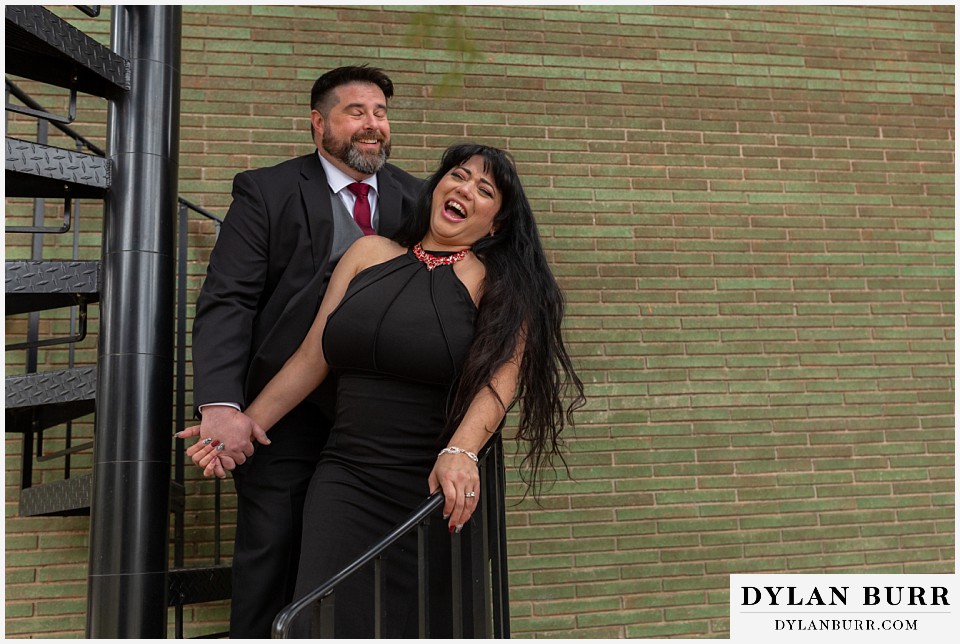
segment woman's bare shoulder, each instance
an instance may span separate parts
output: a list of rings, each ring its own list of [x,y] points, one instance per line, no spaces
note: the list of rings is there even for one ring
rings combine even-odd
[[[486,274],[486,266],[471,252],[466,255],[464,261],[458,262],[454,265],[454,270],[457,276],[466,287],[477,306],[482,296],[483,285]]]
[[[406,252],[406,248],[385,237],[370,235],[359,238],[351,245],[342,258],[341,262],[346,261],[355,266],[358,272],[366,268],[392,259]]]

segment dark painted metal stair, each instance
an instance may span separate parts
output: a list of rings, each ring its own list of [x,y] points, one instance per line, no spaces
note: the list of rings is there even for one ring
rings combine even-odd
[[[231,567],[226,565],[198,568],[173,568],[168,571],[168,606],[187,605],[229,599],[231,595]]]
[[[46,429],[94,412],[97,371],[94,365],[61,370],[33,373],[16,376],[9,376],[5,378],[6,397],[5,412],[6,432],[25,432]]]
[[[6,22],[5,32],[6,44],[5,73],[12,74],[106,98],[119,96],[130,88],[130,67],[129,62],[46,9],[38,6],[7,6],[5,10]]]
[[[104,157],[12,138],[6,136],[5,188],[7,197],[92,198],[103,198],[110,183],[109,161]]]
[[[100,296],[100,261],[49,260],[5,261],[6,305],[6,314],[10,315],[97,302]]]
[[[109,98],[124,93],[129,87],[129,63],[48,10],[38,6],[6,6],[5,11],[5,73],[70,89],[72,114],[78,92]],[[60,229],[44,227],[35,210],[33,226],[6,226],[6,232],[43,233],[62,233],[75,226],[72,200],[86,198],[104,199],[110,186],[109,162],[102,156],[47,145],[38,132],[38,142],[6,137],[5,188],[7,197],[64,200],[65,223]],[[24,457],[29,460],[35,434],[39,461],[89,449],[89,445],[70,445],[71,428],[66,426],[67,450],[47,455],[42,447],[43,431],[95,412],[96,402],[97,367],[89,365],[6,377],[6,431],[24,433]],[[42,259],[43,242],[34,237],[33,260],[5,261],[5,314],[9,316],[79,306],[80,331],[65,338],[42,338],[28,335],[28,342],[7,345],[7,350],[23,348],[36,352],[36,347],[77,342],[86,336],[86,305],[100,301],[101,263],[96,261]],[[25,463],[19,509],[21,516],[65,516],[88,515],[92,496],[92,474],[71,475],[67,464],[63,479],[32,485],[32,464]],[[26,108],[8,103],[6,109],[56,123],[65,121],[39,107],[33,100],[23,101],[19,90],[10,92],[26,104]],[[36,334],[37,315],[30,315],[30,334]],[[28,360],[28,372],[36,368],[36,357]]]
[[[72,516],[89,515],[92,486],[92,475],[87,474],[32,487],[22,490],[20,498],[20,516]],[[232,567],[228,564],[202,567],[172,568],[168,571],[167,580],[168,587],[167,606],[174,607],[228,599],[231,595]],[[172,481],[170,488],[171,512],[184,506],[184,487]]]
[[[19,511],[21,516],[66,516],[89,515],[93,480],[91,473],[75,476],[25,488],[21,490]],[[178,506],[182,508],[184,504],[184,486],[171,481],[169,490],[171,506],[171,511]]]
[[[86,474],[22,489],[20,495],[19,513],[21,517],[42,516],[68,516],[89,515],[92,484],[92,475]]]
[[[6,233],[34,233],[32,261],[6,261],[6,315],[29,314],[25,343],[7,344],[7,350],[27,348],[26,371],[37,369],[37,348],[60,342],[77,342],[85,336],[86,305],[100,301],[104,266],[98,261],[43,259],[43,235],[64,233],[73,228],[75,259],[78,236],[75,199],[105,199],[114,180],[127,186],[143,185],[120,179],[130,166],[112,166],[103,151],[65,126],[75,118],[78,92],[100,97],[120,106],[147,95],[131,86],[162,86],[139,77],[140,71],[148,68],[140,55],[131,55],[132,63],[41,6],[5,6],[5,65],[8,92],[7,111],[38,119],[37,141],[6,137],[5,196],[36,199],[32,226],[6,226]],[[91,443],[72,443],[71,421],[96,411],[97,367],[87,366],[6,377],[6,431],[23,433],[20,504],[21,517],[90,515],[91,502],[100,504],[91,522],[94,528],[104,511],[116,507],[93,486],[93,474],[71,474],[70,454],[90,449]],[[174,538],[180,551],[167,575],[167,605],[175,608],[177,637],[182,637],[184,605],[230,599],[231,566],[220,564],[220,507],[217,495],[216,543],[212,562],[203,567],[187,568],[183,555],[183,517],[186,506],[184,484],[171,480],[168,501],[181,535]],[[69,90],[69,104],[66,115],[49,112],[18,88],[10,76],[26,78]],[[78,306],[81,332],[72,330],[69,338],[40,338],[39,311]],[[140,51],[130,43],[155,37],[150,24],[139,25],[130,16],[147,14],[127,12],[121,25],[115,12],[113,28],[128,41],[119,51]],[[37,462],[63,457],[63,479],[50,481],[50,470],[42,472],[45,483],[34,485],[34,457]],[[63,200],[63,226],[49,227],[44,220],[44,200]],[[76,141],[77,151],[46,145],[48,123]],[[64,449],[54,453],[44,449],[44,430],[64,425]],[[112,618],[94,611],[95,601],[88,601],[88,638]],[[101,425],[111,406],[102,403],[96,431],[100,440],[118,425]],[[143,119],[131,128],[136,135],[148,130],[149,119]],[[93,573],[96,553],[91,558],[91,578],[100,583],[106,576]],[[91,596],[107,592],[99,584]],[[149,498],[134,507],[149,508]],[[108,123],[108,141],[116,125]],[[108,382],[100,396],[110,396]],[[138,588],[154,583],[145,579]],[[131,70],[138,75],[131,84]],[[80,7],[88,16],[97,14]],[[72,344],[69,365],[73,364]]]
[[[25,517],[36,516],[74,516],[89,515],[92,492],[92,475],[86,474],[23,489],[20,498],[20,515]],[[167,573],[167,606],[174,607],[228,599],[231,595],[232,572],[228,564],[202,567],[172,568]],[[170,499],[171,511],[183,510],[185,498],[184,487],[176,482],[170,482]]]

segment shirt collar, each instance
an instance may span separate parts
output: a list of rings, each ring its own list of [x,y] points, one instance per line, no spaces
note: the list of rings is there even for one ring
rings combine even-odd
[[[320,154],[318,149],[317,153],[326,175],[328,183],[335,194],[338,194],[349,185],[356,182],[356,180],[343,172]],[[364,183],[370,185],[374,191],[378,191],[377,173],[361,181]]]

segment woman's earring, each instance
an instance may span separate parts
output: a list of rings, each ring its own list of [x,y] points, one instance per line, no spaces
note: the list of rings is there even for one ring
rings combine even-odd
[[[495,233],[495,232],[492,228],[488,236],[493,237]]]

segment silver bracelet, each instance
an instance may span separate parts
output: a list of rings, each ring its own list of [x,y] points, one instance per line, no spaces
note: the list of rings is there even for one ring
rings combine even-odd
[[[477,464],[479,459],[475,453],[456,447],[452,446],[441,450],[438,454],[438,456],[445,454],[464,454]]]

